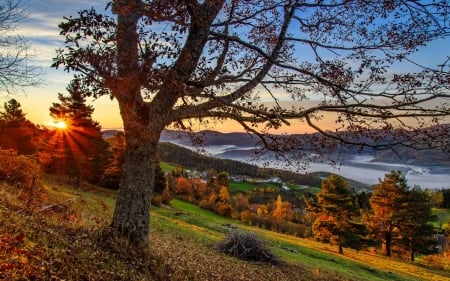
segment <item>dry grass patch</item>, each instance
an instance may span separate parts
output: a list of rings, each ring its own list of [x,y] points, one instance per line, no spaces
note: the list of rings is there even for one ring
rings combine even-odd
[[[246,262],[219,252],[213,245],[209,245],[200,244],[196,241],[184,236],[167,234],[161,235],[161,233],[154,231],[151,236],[151,254],[153,262],[153,266],[158,276],[158,280],[171,280],[175,281],[194,280],[215,280],[219,281],[238,280],[254,281],[271,280],[287,281],[316,280],[321,281],[350,280],[318,271],[313,272],[304,268],[297,264],[285,263],[278,266],[255,262]]]

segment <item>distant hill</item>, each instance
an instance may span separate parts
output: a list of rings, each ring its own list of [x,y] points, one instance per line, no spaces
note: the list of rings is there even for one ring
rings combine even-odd
[[[195,169],[201,171],[207,171],[213,169],[217,171],[224,171],[232,175],[246,175],[251,177],[260,178],[278,177],[286,182],[290,182],[302,185],[320,187],[323,178],[327,178],[330,173],[322,172],[318,172],[303,174],[288,171],[279,169],[264,168],[234,160],[223,159],[202,155],[191,150],[171,143],[161,142],[158,149],[159,156],[161,161],[170,163],[181,166],[188,169]],[[367,188],[367,185],[352,180],[348,180],[351,186],[355,188]]]
[[[418,150],[413,148],[402,146],[395,146],[395,153],[391,149],[379,150],[375,151],[370,148],[348,146],[340,144],[330,151],[323,150],[327,157],[333,157],[333,154],[340,153],[339,156],[345,159],[357,155],[367,155],[374,156],[373,162],[395,163],[424,166],[441,166],[450,167],[450,152],[437,149],[432,149]],[[216,147],[220,146],[227,147],[225,150],[213,155],[222,158],[251,157],[255,151],[251,149],[256,146],[259,140],[257,136],[246,133],[223,133],[215,131],[202,131],[195,134],[196,141],[201,140],[206,147]],[[186,146],[191,146],[192,142],[188,133],[166,130],[161,134],[161,141],[174,143]],[[297,134],[293,135],[303,145],[302,150],[314,153],[315,149],[310,143],[317,142],[318,134]],[[379,142],[384,140],[395,139],[395,134],[385,135]],[[441,125],[445,130],[449,130],[450,125]]]

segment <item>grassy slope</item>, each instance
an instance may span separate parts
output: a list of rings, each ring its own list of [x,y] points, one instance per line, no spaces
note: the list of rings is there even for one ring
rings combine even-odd
[[[155,209],[153,213],[153,227],[173,227],[172,231],[183,233],[196,238],[204,243],[213,243],[222,238],[229,229],[222,224],[231,224],[238,225],[240,229],[256,232],[269,241],[274,252],[284,260],[293,263],[298,263],[314,272],[326,271],[335,273],[346,278],[358,280],[450,280],[450,273],[437,271],[391,258],[392,259],[346,249],[345,256],[336,255],[337,249],[326,244],[315,242],[244,225],[230,219],[222,217],[182,201],[174,200],[172,203],[173,209]],[[286,248],[294,250],[294,252],[283,250]]]
[[[152,208],[151,240],[152,250],[130,256],[126,244],[119,240],[111,242],[98,242],[103,229],[107,224],[112,213],[115,195],[112,191],[89,186],[87,191],[73,190],[68,186],[52,181],[47,181],[45,185],[50,199],[59,203],[69,198],[74,198],[60,207],[41,212],[32,217],[26,217],[13,212],[6,206],[5,195],[0,203],[0,238],[4,238],[5,232],[15,237],[19,232],[25,235],[24,243],[18,243],[15,247],[23,246],[29,253],[26,261],[30,268],[40,273],[68,280],[88,278],[95,280],[341,280],[450,280],[450,273],[434,271],[427,268],[391,259],[360,253],[346,249],[345,256],[335,255],[336,249],[327,245],[247,226],[204,210],[182,201],[174,200],[171,207]],[[243,229],[256,232],[267,240],[275,253],[285,261],[284,266],[276,267],[240,261],[219,253],[214,246],[230,229],[223,224],[231,224]],[[8,248],[0,248],[0,265],[17,258]],[[38,258],[33,257],[35,250],[41,253]],[[296,252],[286,251],[281,247],[286,247]],[[4,245],[5,240],[0,240],[0,246]],[[19,268],[27,268],[21,263]]]

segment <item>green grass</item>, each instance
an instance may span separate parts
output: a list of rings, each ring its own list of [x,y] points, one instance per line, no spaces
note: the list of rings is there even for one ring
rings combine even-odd
[[[432,213],[438,216],[438,220],[437,225],[438,227],[442,226],[443,227],[447,226],[448,221],[449,223],[450,217],[450,209],[440,209],[434,208],[432,211],[434,212]]]
[[[344,256],[337,255],[337,248],[329,245],[278,233],[245,225],[239,222],[216,214],[180,200],[174,199],[172,203],[172,208],[157,208],[153,209],[152,225],[160,230],[165,229],[191,237],[208,244],[217,242],[231,229],[224,224],[236,225],[241,229],[254,232],[266,239],[275,253],[284,260],[294,263],[299,263],[308,268],[315,271],[335,272],[347,278],[361,280],[450,280],[450,273],[445,273],[391,258],[391,259],[379,256],[347,249]],[[286,248],[293,250],[295,252],[287,251]]]
[[[160,162],[161,169],[166,172],[170,172],[175,170],[177,168],[173,165],[165,162]]]
[[[308,186],[303,186],[288,184],[288,187],[292,190],[300,190],[305,192],[309,192],[315,194],[319,193],[321,190],[322,189],[318,187]]]
[[[276,183],[256,182],[229,182],[229,190],[231,194],[242,193],[247,193],[251,191],[256,188],[272,187],[273,188],[277,189],[281,189],[281,185]]]
[[[241,193],[245,193],[249,192],[254,189],[258,185],[246,182],[229,182],[229,190],[231,194],[235,194],[241,192]]]

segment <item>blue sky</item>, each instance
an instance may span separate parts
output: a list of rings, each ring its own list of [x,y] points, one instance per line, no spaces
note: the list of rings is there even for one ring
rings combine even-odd
[[[63,17],[76,16],[78,11],[84,9],[89,9],[93,7],[99,11],[104,10],[107,1],[77,0],[78,1],[62,0],[28,0],[27,7],[28,16],[26,20],[20,24],[19,28],[16,32],[26,37],[31,44],[31,51],[34,55],[32,63],[41,67],[44,74],[40,77],[42,84],[35,88],[26,88],[24,93],[18,93],[15,97],[22,105],[23,111],[27,114],[27,118],[37,124],[47,125],[53,121],[49,114],[49,108],[53,102],[58,102],[57,95],[59,92],[66,93],[65,89],[73,74],[69,74],[61,69],[56,70],[50,67],[56,49],[64,47],[64,38],[59,33],[58,24],[63,21]],[[92,102],[96,109],[94,113],[94,119],[100,121],[103,128],[116,128],[121,127],[121,122],[116,103],[105,97]],[[0,96],[0,102],[1,104],[11,97]]]
[[[79,10],[93,7],[99,11],[104,10],[107,0],[79,0],[75,1],[67,0],[28,0],[28,17],[19,27],[17,32],[27,38],[31,44],[31,49],[35,54],[33,62],[41,67],[44,73],[41,78],[42,85],[36,88],[26,88],[25,92],[14,96],[22,105],[23,110],[31,121],[38,124],[47,124],[52,121],[48,110],[52,102],[57,102],[57,92],[66,93],[65,89],[72,76],[61,69],[57,70],[49,67],[55,54],[55,50],[64,46],[64,38],[59,35],[58,24],[63,21],[63,17],[76,16]],[[118,128],[122,126],[117,105],[107,97],[92,101],[95,108],[93,118],[101,123],[103,129]],[[435,41],[418,53],[413,55],[413,59],[424,65],[433,67],[438,63],[444,61],[449,54],[450,39]],[[396,66],[397,70],[410,70],[413,66],[407,62]],[[1,104],[11,97],[0,96]]]

